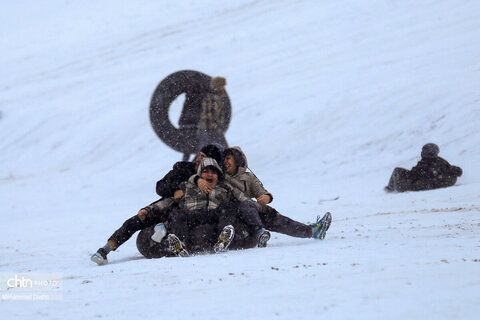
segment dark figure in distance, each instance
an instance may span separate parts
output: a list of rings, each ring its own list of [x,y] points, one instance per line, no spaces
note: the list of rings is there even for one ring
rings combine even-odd
[[[395,168],[392,174],[389,182],[385,189],[388,192],[418,191],[449,187],[454,185],[463,172],[460,167],[450,165],[446,160],[438,156],[439,152],[439,147],[433,143],[429,143],[423,146],[421,154],[421,160],[410,170],[402,168]]]

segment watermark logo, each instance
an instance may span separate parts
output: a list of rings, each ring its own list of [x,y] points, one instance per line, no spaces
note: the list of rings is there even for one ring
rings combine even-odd
[[[38,272],[26,273],[4,273],[0,273],[0,294],[1,300],[59,300],[63,299],[63,273],[42,273]]]

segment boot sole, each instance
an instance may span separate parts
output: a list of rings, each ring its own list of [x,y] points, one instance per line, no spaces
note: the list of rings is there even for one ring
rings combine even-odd
[[[235,233],[235,231],[233,227],[232,227],[228,229],[230,230],[229,236],[228,234],[226,237],[226,239],[222,239],[217,242],[214,246],[214,251],[215,253],[219,253],[227,251],[229,246],[231,243],[234,237]],[[224,230],[222,230],[222,232],[219,238],[225,235]]]
[[[169,248],[169,250],[179,257],[189,257],[189,255],[188,251],[184,248],[182,243],[178,237],[176,235],[170,234],[167,239]]]
[[[332,217],[330,212],[327,212],[323,218],[322,219],[322,220],[325,219],[325,227],[321,232],[319,239],[322,240],[324,239],[326,235],[326,231],[328,230],[330,226],[332,221]]]
[[[108,260],[98,255],[94,254],[95,255],[92,255],[90,260],[100,266],[108,264]]]
[[[269,232],[267,231],[266,231],[261,235],[260,236],[258,240],[257,247],[262,248],[266,247],[267,246],[267,242],[269,241],[271,236]]]

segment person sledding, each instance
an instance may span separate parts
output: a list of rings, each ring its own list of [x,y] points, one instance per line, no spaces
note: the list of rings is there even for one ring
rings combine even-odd
[[[264,188],[260,180],[251,172],[247,172],[247,159],[240,147],[233,147],[225,150],[224,154],[223,171],[226,183],[241,192],[247,197],[257,201],[247,202],[250,207],[254,204],[265,229],[295,237],[305,238],[324,239],[332,221],[331,213],[327,212],[323,217],[319,216],[314,224],[305,224],[298,222],[283,215],[273,208],[267,205],[273,200],[273,195]],[[230,249],[242,249],[266,246],[269,236],[264,232],[263,241],[259,241],[258,236],[255,231],[248,227],[241,215],[237,215],[235,219],[229,221],[235,229],[235,235],[230,245]],[[188,231],[188,237],[184,238],[189,242],[188,247],[195,248],[193,253],[208,251],[216,243],[219,230],[214,225],[207,223],[201,224],[195,223]],[[155,232],[147,230],[142,231],[137,239],[142,245],[144,255],[155,258],[162,257],[156,253],[160,245],[165,243],[165,235],[167,235],[167,228],[168,224],[160,223],[155,226]],[[204,197],[214,189],[209,186],[205,186],[200,189]],[[181,189],[175,192],[177,198],[182,198],[184,193]],[[155,240],[159,244],[151,243],[150,238]],[[179,255],[184,255],[182,250]],[[188,246],[183,243],[183,247]]]
[[[386,192],[394,192],[417,191],[429,190],[449,187],[454,185],[463,172],[460,167],[451,165],[444,159],[438,156],[440,150],[437,144],[431,143],[427,143],[422,147],[421,156],[421,160],[410,170],[402,168],[395,168],[390,178],[388,185],[384,188]]]
[[[213,158],[203,158],[196,174],[190,177],[188,181],[181,185],[183,196],[178,207],[171,212],[167,229],[169,233],[167,240],[170,250],[179,256],[189,256],[188,249],[191,244],[190,237],[192,228],[206,224],[215,225],[219,239],[212,248],[214,252],[223,252],[227,250],[235,235],[234,223],[240,217],[254,233],[259,247],[263,247],[270,237],[269,233],[263,226],[254,203],[241,192],[225,183],[222,169]],[[196,181],[201,178],[208,182],[208,193],[202,192],[198,186]]]
[[[294,220],[281,214],[275,209],[268,205],[273,201],[273,195],[267,191],[260,180],[251,172],[247,171],[248,165],[247,158],[245,154],[239,146],[234,146],[225,150],[223,155],[225,176],[226,182],[243,193],[248,197],[256,200],[260,218],[263,224],[268,230],[288,235],[293,237],[306,238],[311,238],[323,240],[332,222],[332,217],[330,212],[325,213],[323,217],[318,216],[316,222],[312,224],[305,224]]]
[[[181,197],[175,197],[175,192],[179,190],[179,185],[196,173],[202,159],[206,157],[212,157],[218,161],[222,160],[222,155],[223,149],[219,149],[217,145],[206,145],[200,151],[194,161],[180,161],[175,163],[172,169],[161,179],[156,184],[156,192],[162,198],[139,210],[137,214],[127,220],[108,238],[107,243],[91,256],[91,260],[99,265],[104,265],[108,263],[107,255],[112,251],[116,250],[134,234],[138,231],[153,227],[159,223],[166,221],[171,210],[177,206],[177,202]],[[148,241],[144,243],[142,248],[150,256],[164,256],[168,254],[164,247],[154,246],[155,242]],[[199,179],[197,182],[201,189],[206,186],[206,181]],[[160,228],[158,232],[163,232]],[[160,224],[159,228],[163,227]]]

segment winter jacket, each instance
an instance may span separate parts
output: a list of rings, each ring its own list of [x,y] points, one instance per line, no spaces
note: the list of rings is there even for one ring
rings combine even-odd
[[[455,183],[457,178],[463,174],[462,169],[456,166],[451,166],[445,159],[438,157],[423,157],[409,172],[408,176],[410,183],[410,190],[416,191],[417,190],[424,190],[440,188],[449,186]]]
[[[270,201],[271,203],[273,199],[273,195],[266,190],[261,182],[255,175],[250,172],[246,172],[248,165],[247,158],[239,146],[229,148],[232,152],[236,162],[237,166],[237,172],[235,175],[231,176],[227,174],[225,176],[226,182],[234,188],[239,190],[243,193],[250,198],[257,198],[262,195],[266,194],[270,196],[271,200]]]
[[[160,180],[156,184],[156,190],[157,194],[163,198],[173,197],[175,191],[180,189],[180,184],[188,180],[191,176],[195,174],[195,163],[193,162],[180,161],[180,162],[175,163],[171,171],[170,171]]]
[[[252,201],[245,196],[242,192],[235,188],[233,188],[222,180],[220,174],[218,182],[212,191],[208,194],[201,192],[196,183],[200,175],[205,167],[212,165],[216,167],[221,173],[222,170],[214,159],[210,158],[204,158],[201,163],[196,174],[191,176],[186,182],[182,183],[180,187],[184,192],[184,196],[179,204],[180,209],[193,210],[203,209],[210,210],[217,209],[220,204],[239,201]]]
[[[422,158],[410,171],[410,179],[413,181],[429,179],[432,179],[455,176],[453,177],[460,177],[463,173],[461,168],[454,166],[450,165],[446,160],[440,157],[436,157],[432,158]]]
[[[223,103],[221,98],[218,94],[210,92],[206,94],[201,103],[201,111],[199,120],[197,128],[200,132],[215,132],[219,133],[223,132],[226,126],[225,124],[227,121],[226,117],[226,113],[223,107]]]

